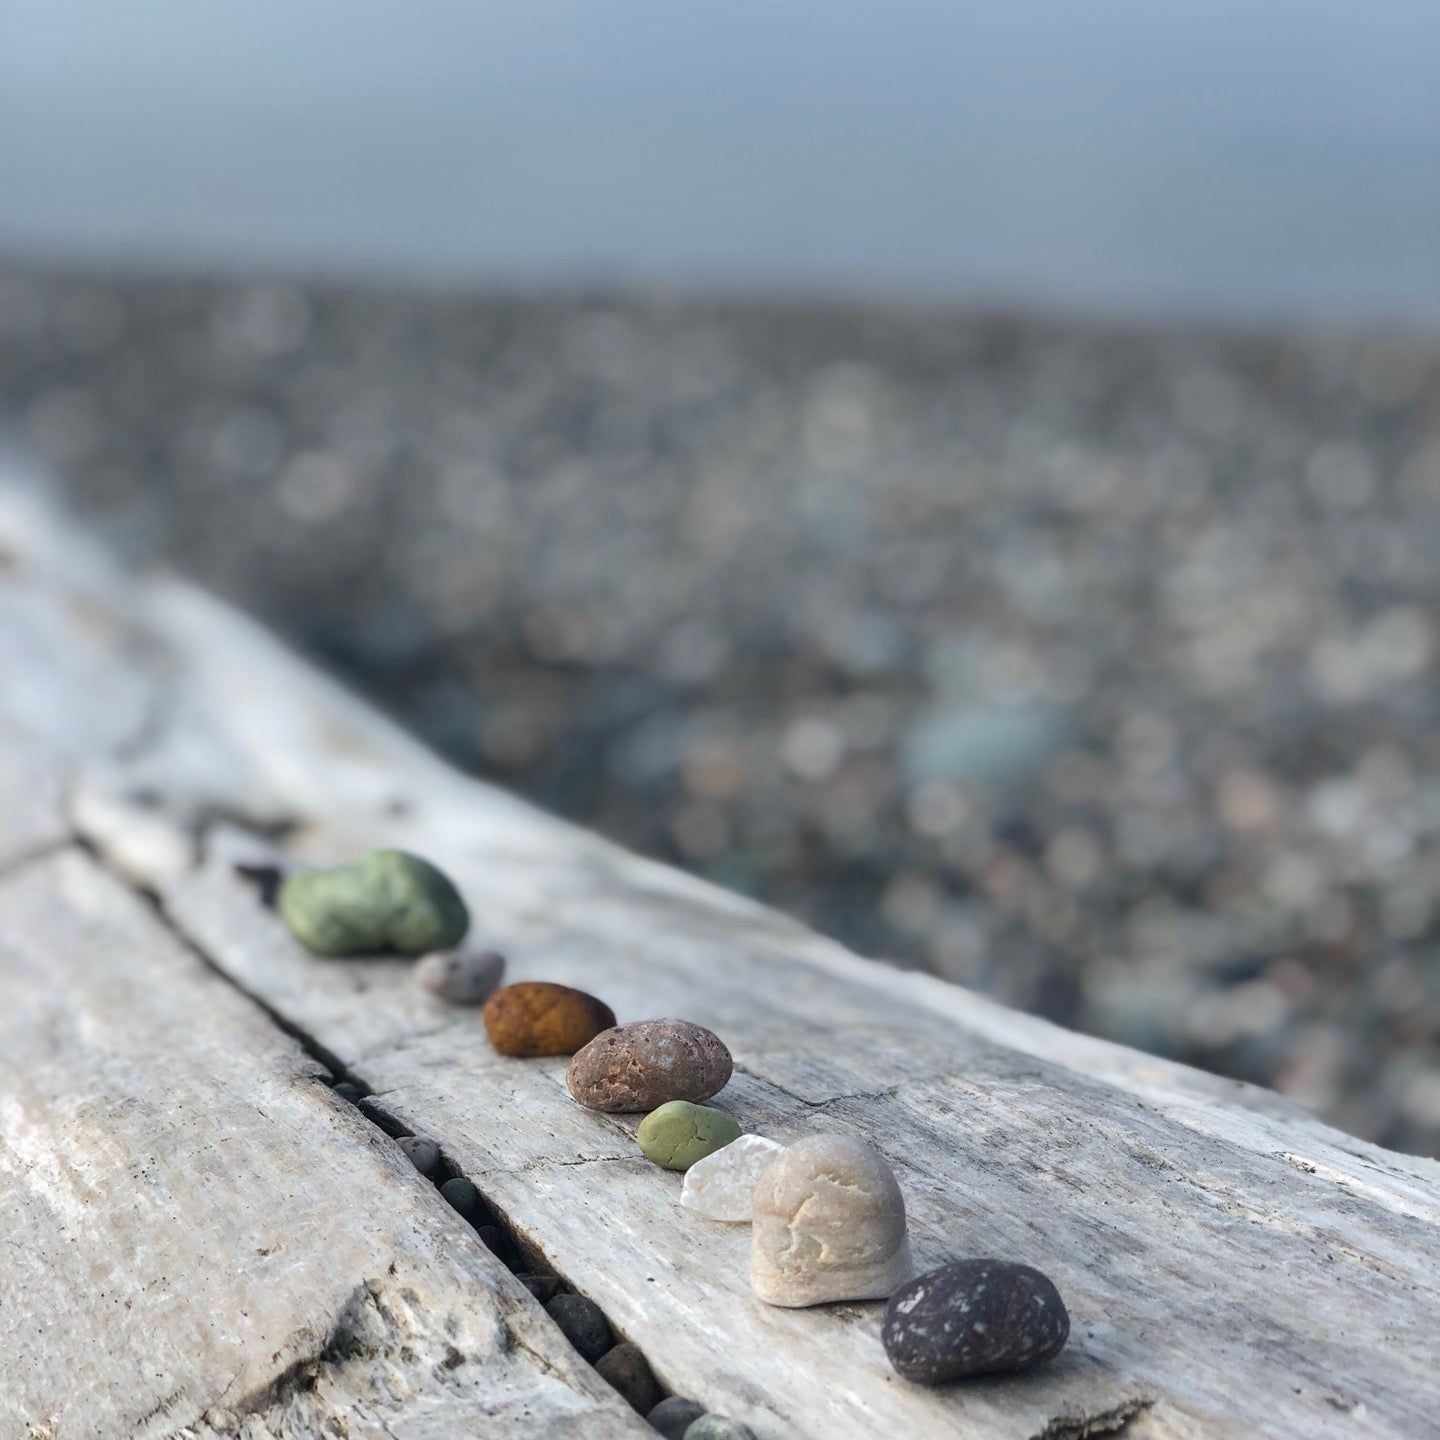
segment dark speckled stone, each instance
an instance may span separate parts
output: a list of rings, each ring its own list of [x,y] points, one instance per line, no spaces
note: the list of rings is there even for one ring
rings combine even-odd
[[[923,1384],[935,1384],[972,1376],[1029,1369],[1054,1357],[1063,1348],[1069,1333],[1069,1316],[1058,1292],[1048,1277],[1027,1265],[991,1259],[953,1261],[904,1285],[890,1300],[882,1330],[883,1343],[894,1369],[906,1379]]]

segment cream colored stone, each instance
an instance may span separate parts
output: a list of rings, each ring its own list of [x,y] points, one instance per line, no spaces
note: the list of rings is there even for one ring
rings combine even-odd
[[[843,1300],[886,1298],[913,1274],[903,1197],[890,1167],[871,1145],[839,1133],[811,1136],[792,1145],[763,1169],[754,1190],[751,1277],[753,1291],[768,1304],[796,1308]]]

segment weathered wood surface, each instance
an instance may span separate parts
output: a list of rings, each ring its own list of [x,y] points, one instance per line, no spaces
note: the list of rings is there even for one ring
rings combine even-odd
[[[24,738],[26,762],[64,775],[0,840],[40,910],[45,887],[103,862],[118,907],[125,882],[153,889],[168,923],[234,983],[367,1082],[383,1112],[439,1140],[525,1240],[644,1349],[668,1387],[750,1422],[760,1436],[1080,1437],[1425,1436],[1440,1430],[1440,1166],[1353,1141],[1272,1096],[1019,1017],[954,987],[864,962],[769,911],[633,857],[461,776],[220,605],[169,579],[128,582],[12,496],[0,495],[0,724]],[[625,1019],[678,1014],[718,1029],[740,1066],[722,1100],[748,1128],[786,1140],[825,1126],[867,1135],[891,1158],[905,1192],[920,1259],[984,1253],[1026,1260],[1054,1276],[1073,1313],[1072,1343],[1058,1364],[1031,1377],[928,1392],[899,1381],[884,1363],[875,1304],[780,1312],[753,1301],[746,1280],[747,1231],[702,1222],[678,1208],[679,1181],[638,1158],[629,1121],[583,1112],[564,1095],[561,1062],[503,1060],[488,1049],[476,1014],[446,1008],[414,987],[400,963],[319,961],[300,951],[233,868],[234,859],[331,860],[383,843],[423,851],[457,877],[486,937],[510,953],[515,978],[552,978],[594,989]],[[273,1037],[214,1053],[212,1040],[186,1042],[193,1085],[217,1064],[214,1105],[171,1121],[179,1144],[227,1163],[215,1131],[242,1122],[260,1143],[312,1144],[303,1127],[268,1140],[236,1113],[277,1088],[328,1118],[325,1187],[315,1197],[275,1194],[275,1213],[295,1216],[294,1288],[244,1361],[251,1394],[307,1350],[373,1272],[355,1251],[397,1252],[423,1199],[426,1220],[405,1261],[425,1274],[424,1332],[465,1281],[478,1333],[514,1295],[466,1233],[458,1236],[365,1136],[335,1120],[290,1047]],[[164,1266],[169,1307],[147,1301],[143,1253],[110,1271],[93,1255],[90,1283],[120,1284],[173,1355],[169,1370],[125,1371],[137,1399],[157,1406],[186,1374],[187,1402],[221,1406],[236,1366],[180,1338],[220,1295]],[[53,1166],[146,1083],[143,1044],[129,1070],[90,1072],[90,1110],[24,1141]],[[29,940],[27,981],[0,969],[3,1011],[21,1011],[14,987],[39,991],[49,951],[77,1007],[104,967],[74,962],[64,927]],[[17,1274],[0,1272],[0,1322],[11,1335],[43,1322],[52,1304]],[[75,1353],[31,1347],[20,1355],[26,1396],[63,1391]],[[216,981],[187,1003],[214,1006],[216,1032],[259,1025]],[[163,1092],[174,1028],[138,1009]],[[254,1156],[248,1204],[285,1169],[280,1151]],[[42,1206],[46,1172],[7,1159],[12,1183]],[[99,860],[45,859],[69,827],[94,847]],[[372,1178],[323,1225],[347,1162]],[[88,1208],[97,1243],[123,1223],[106,1195]],[[121,1131],[110,1141],[138,1167],[147,1132]],[[65,1244],[43,1207],[29,1228],[39,1244]],[[395,1434],[431,1434],[401,1406],[385,1418]],[[93,1338],[98,1386],[117,1383],[103,1338]],[[234,1219],[214,1227],[208,1250],[226,1265]],[[565,1403],[597,1404],[562,1365]],[[79,1345],[97,1312],[91,1299],[73,1328]],[[0,798],[17,792],[13,768],[0,770]],[[242,1208],[242,1198],[217,1187],[212,1203]],[[588,1417],[568,1433],[607,1434]]]
[[[329,1416],[343,1420],[346,1437],[392,1437],[635,1435],[647,1431],[544,1320],[523,1288],[381,1132],[333,1095],[298,1045],[187,950],[130,889],[74,848],[16,866],[0,883],[0,1045],[6,1078],[0,1101],[0,1169],[5,1195],[0,1434],[48,1436],[314,1436]]]

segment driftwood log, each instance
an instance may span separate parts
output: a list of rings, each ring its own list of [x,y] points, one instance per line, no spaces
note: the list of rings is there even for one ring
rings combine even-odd
[[[1055,1028],[938,981],[865,962],[781,916],[619,850],[458,773],[227,607],[171,577],[126,575],[15,489],[0,489],[0,1335],[0,1437],[599,1437],[654,1434],[574,1351],[525,1288],[407,1162],[391,1136],[425,1133],[481,1191],[526,1255],[602,1305],[617,1333],[640,1345],[666,1388],[749,1423],[760,1438],[1037,1440],[1440,1435],[1440,1164],[1392,1154],[1334,1131],[1275,1096]],[[584,1112],[563,1091],[563,1061],[508,1061],[490,1051],[475,1011],[446,1007],[413,984],[403,962],[319,960],[299,950],[237,864],[327,863],[382,844],[419,851],[450,871],[471,903],[477,936],[509,954],[512,978],[550,978],[598,992],[625,1019],[678,1015],[715,1028],[734,1050],[738,1073],[722,1099],[747,1128],[785,1141],[826,1127],[868,1136],[889,1157],[905,1192],[918,1259],[991,1255],[1029,1261],[1054,1277],[1073,1314],[1072,1340],[1057,1364],[1030,1376],[927,1391],[901,1381],[885,1363],[876,1304],[787,1312],[756,1303],[747,1287],[747,1230],[705,1222],[678,1208],[680,1180],[639,1157],[630,1119]],[[357,1108],[331,1091],[338,1078],[370,1092]]]

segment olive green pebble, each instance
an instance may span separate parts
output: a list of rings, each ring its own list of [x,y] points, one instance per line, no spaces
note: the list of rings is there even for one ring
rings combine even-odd
[[[724,1111],[686,1101],[676,1100],[665,1103],[647,1115],[637,1128],[636,1137],[642,1151],[653,1163],[670,1170],[684,1171],[700,1160],[738,1139],[742,1132],[735,1119]]]
[[[414,955],[452,948],[461,942],[470,923],[467,908],[451,881],[431,863],[403,851],[376,851],[333,869],[294,874],[282,881],[277,898],[277,910],[294,936],[312,953],[334,956],[397,952]]]

